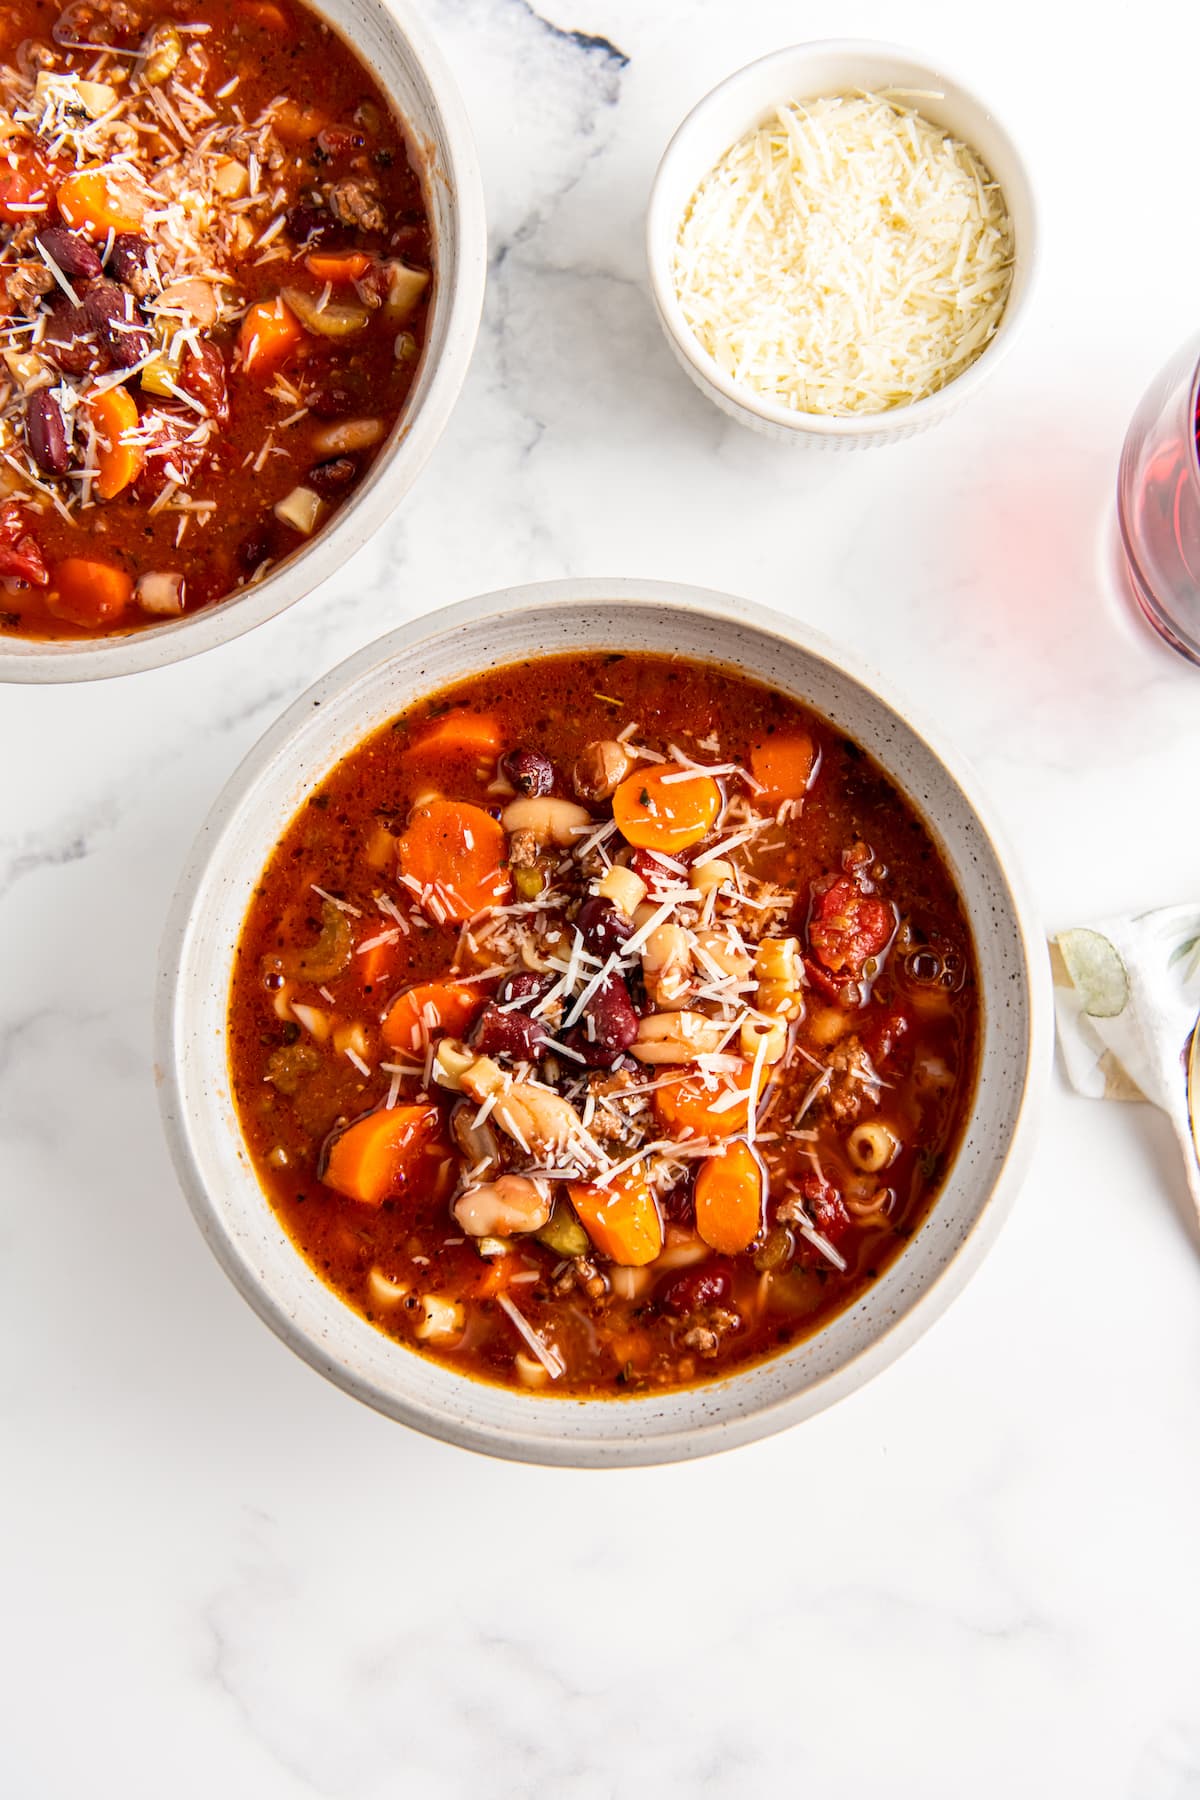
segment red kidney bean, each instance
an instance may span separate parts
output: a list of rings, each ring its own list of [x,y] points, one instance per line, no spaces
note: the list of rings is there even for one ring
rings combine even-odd
[[[107,272],[110,277],[133,288],[140,294],[148,285],[148,264],[149,242],[137,233],[127,232],[116,234],[107,261]]]
[[[594,1022],[594,1037],[585,1029],[584,1036],[601,1048],[615,1056],[624,1052],[636,1039],[638,1032],[638,1019],[624,981],[614,972],[604,979],[588,1001],[584,1017]]]
[[[246,574],[251,574],[265,561],[271,558],[274,553],[272,532],[266,526],[260,526],[251,531],[238,547],[237,560]]]
[[[661,1304],[668,1310],[685,1316],[706,1307],[723,1304],[731,1296],[732,1284],[730,1272],[719,1264],[708,1264],[683,1271],[669,1282],[660,1295]]]
[[[94,330],[115,368],[130,368],[149,354],[153,345],[151,334],[139,321],[136,304],[129,291],[113,281],[102,279],[91,284],[82,303],[82,309],[89,327]]]
[[[615,951],[619,951],[633,931],[633,922],[616,908],[613,902],[602,896],[594,896],[587,899],[581,906],[574,922],[583,939],[585,946],[595,954],[605,959]]]
[[[182,360],[179,381],[180,388],[204,407],[207,415],[219,424],[228,423],[229,413],[225,360],[219,349],[209,341],[203,340],[196,349],[189,347]]]
[[[499,760],[499,772],[523,795],[534,797],[550,793],[554,783],[554,769],[550,759],[540,752],[520,749],[504,753]]]
[[[76,376],[106,368],[108,364],[107,354],[96,345],[83,306],[73,306],[64,295],[53,301],[47,310],[47,324],[37,350],[64,373]]]
[[[542,1022],[521,1011],[505,1012],[489,1001],[477,1021],[468,1042],[483,1055],[504,1055],[515,1061],[534,1061],[547,1034]]]
[[[63,475],[69,467],[70,457],[64,418],[59,401],[52,392],[41,390],[31,395],[25,402],[24,417],[25,438],[31,455],[41,470],[54,475]]]
[[[692,1175],[688,1173],[661,1197],[660,1204],[664,1216],[669,1222],[681,1225],[690,1225],[694,1218],[694,1180]]]
[[[307,483],[320,494],[327,498],[333,499],[345,492],[354,482],[358,469],[357,459],[351,456],[339,456],[313,465],[308,472]]]
[[[369,398],[354,379],[352,370],[347,381],[332,379],[311,385],[305,390],[304,399],[314,417],[324,421],[330,421],[361,413],[369,404]]]
[[[519,971],[503,979],[496,998],[501,1005],[518,1000],[535,1003],[546,995],[555,984],[555,977],[531,971]]]
[[[307,203],[301,203],[294,206],[288,211],[285,222],[287,233],[298,247],[309,248],[327,244],[339,238],[344,239],[346,234],[344,229],[327,209]]]
[[[66,277],[88,279],[101,276],[102,264],[99,254],[87,240],[69,228],[59,225],[40,227],[36,236],[37,243]]]

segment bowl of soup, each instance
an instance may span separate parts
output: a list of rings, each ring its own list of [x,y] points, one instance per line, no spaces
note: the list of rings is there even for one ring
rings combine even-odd
[[[186,657],[253,628],[310,591],[367,541],[412,484],[446,424],[472,355],[485,283],[486,237],[480,177],[468,121],[449,72],[415,11],[370,0],[198,0],[185,17],[153,0],[14,2],[0,28],[0,679],[62,681],[134,672]]]
[[[555,582],[469,600],[390,634],[321,681],[266,735],[218,800],[183,877],[163,942],[157,1026],[164,1120],[181,1183],[209,1245],[259,1315],[318,1370],[392,1417],[472,1448],[529,1460],[592,1466],[672,1460],[730,1446],[806,1417],[870,1378],[922,1330],[978,1266],[1020,1181],[1051,1044],[1047,958],[1013,864],[970,773],[873,675],[807,628],[746,602],[669,583]]]

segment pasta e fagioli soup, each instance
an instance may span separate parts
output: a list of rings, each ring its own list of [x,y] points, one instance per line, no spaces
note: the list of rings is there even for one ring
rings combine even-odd
[[[799,1343],[852,1303],[901,1253],[935,1201],[972,1098],[981,1024],[971,931],[949,872],[921,817],[867,753],[800,703],[727,667],[643,653],[540,657],[443,689],[370,735],[311,793],[278,842],[251,901],[234,962],[227,1047],[244,1141],[271,1207],[314,1272],[385,1334],[462,1372],[543,1395],[624,1396],[712,1380]]]

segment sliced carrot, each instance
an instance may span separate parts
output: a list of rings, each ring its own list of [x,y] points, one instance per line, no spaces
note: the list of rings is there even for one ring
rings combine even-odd
[[[762,1227],[764,1197],[766,1185],[763,1167],[757,1155],[745,1139],[735,1139],[722,1154],[708,1158],[702,1164],[696,1177],[694,1193],[696,1229],[706,1244],[722,1254],[735,1255],[745,1251],[754,1241]]]
[[[387,977],[397,948],[395,941],[374,942],[371,949],[356,956],[356,964],[360,982],[365,989],[373,989]]]
[[[701,775],[672,781],[666,778],[685,775],[678,764],[665,763],[648,770],[636,771],[618,786],[612,799],[613,817],[626,840],[634,846],[674,854],[700,841],[712,826],[722,806],[721,790],[711,777]]]
[[[394,1001],[383,1020],[381,1030],[386,1043],[411,1055],[422,1051],[428,1035],[440,1032],[457,1037],[462,1036],[482,1006],[485,997],[476,986],[450,981],[420,984],[408,989]]]
[[[495,758],[504,746],[504,734],[499,721],[490,715],[475,713],[463,707],[451,711],[432,721],[427,729],[406,747],[403,753],[403,760],[415,759],[428,752],[443,754],[457,751],[476,755],[482,758]]]
[[[661,1253],[663,1245],[663,1224],[656,1200],[640,1169],[635,1167],[615,1178],[610,1187],[575,1183],[568,1184],[570,1199],[579,1218],[597,1250],[619,1265],[635,1267],[650,1263]]]
[[[57,200],[60,213],[67,224],[97,239],[105,239],[109,232],[135,232],[140,230],[147,205],[130,181],[110,172],[84,169],[69,174],[57,188]]]
[[[354,282],[361,279],[370,267],[372,259],[367,253],[358,251],[345,252],[340,254],[313,251],[305,257],[305,264],[309,271],[316,279],[333,284]]]
[[[273,301],[261,301],[249,308],[243,319],[239,335],[242,368],[246,371],[266,375],[272,373],[304,338],[304,331],[295,315],[278,295]]]
[[[495,905],[506,903],[511,895],[511,881],[505,862],[508,839],[499,823],[479,807],[460,801],[434,800],[415,810],[397,846],[400,873],[413,892],[422,895],[421,906],[437,922],[461,923]]]
[[[491,1298],[509,1286],[513,1275],[517,1273],[521,1260],[511,1254],[487,1258],[487,1266],[472,1286],[472,1297],[480,1299]]]
[[[133,580],[123,570],[110,564],[89,558],[72,557],[62,560],[53,572],[46,602],[49,610],[57,616],[83,626],[97,627],[114,623],[126,609],[133,595]]]
[[[329,1149],[322,1181],[347,1198],[375,1207],[402,1192],[419,1168],[423,1153],[438,1130],[439,1112],[435,1106],[405,1106],[375,1111],[353,1122],[337,1135]]]
[[[752,746],[750,753],[750,771],[766,792],[760,798],[775,804],[804,795],[813,771],[815,748],[811,737],[806,731],[768,737]]]
[[[145,460],[144,448],[134,440],[140,424],[138,408],[131,394],[122,386],[114,386],[96,393],[85,402],[96,428],[98,440],[98,473],[96,488],[101,499],[110,500],[137,479]]]
[[[682,1081],[658,1088],[654,1094],[655,1109],[666,1133],[675,1139],[687,1133],[695,1137],[721,1138],[745,1131],[748,1119],[751,1066],[747,1063],[740,1072],[717,1075],[715,1087],[708,1084],[701,1074],[685,1076]],[[739,1096],[730,1104],[726,1104],[729,1095]],[[765,1080],[765,1070],[760,1077],[760,1089]]]

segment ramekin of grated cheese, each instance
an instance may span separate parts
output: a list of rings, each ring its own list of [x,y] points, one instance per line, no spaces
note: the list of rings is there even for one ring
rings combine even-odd
[[[1028,173],[1010,137],[985,105],[944,71],[901,48],[864,41],[832,40],[782,49],[735,73],[700,101],[677,130],[659,164],[647,212],[647,249],[652,293],[667,339],[688,376],[730,417],[779,441],[833,449],[880,445],[913,435],[942,419],[971,394],[997,365],[1028,305],[1036,250],[1036,210]]]

